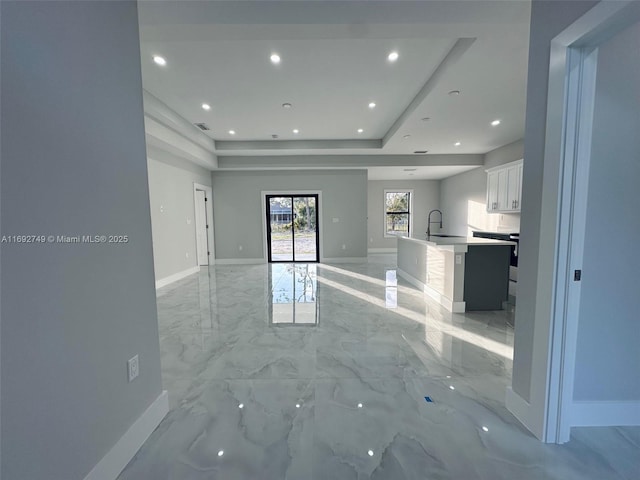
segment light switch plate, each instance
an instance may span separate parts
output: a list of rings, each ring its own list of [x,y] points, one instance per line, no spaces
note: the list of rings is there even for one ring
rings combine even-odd
[[[135,355],[135,356],[128,360],[127,364],[128,368],[128,381],[130,382],[134,380],[139,374],[139,359],[138,355]]]

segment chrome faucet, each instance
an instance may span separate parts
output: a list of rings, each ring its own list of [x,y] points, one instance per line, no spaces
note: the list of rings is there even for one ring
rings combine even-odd
[[[439,226],[441,229],[443,225],[442,220],[442,213],[439,209],[434,209],[429,212],[428,217],[428,226],[426,234],[427,234],[427,238],[429,238],[431,234],[430,227],[431,223],[439,223],[437,222],[432,222],[431,219],[431,215],[435,212],[436,212],[440,213],[440,217]]]

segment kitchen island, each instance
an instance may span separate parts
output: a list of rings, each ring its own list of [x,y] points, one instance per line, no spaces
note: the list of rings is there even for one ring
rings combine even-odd
[[[433,235],[427,240],[405,237],[398,237],[397,270],[399,275],[420,289],[448,310],[454,312],[463,312],[473,310],[500,310],[508,297],[510,257],[514,242],[472,237],[439,236]]]

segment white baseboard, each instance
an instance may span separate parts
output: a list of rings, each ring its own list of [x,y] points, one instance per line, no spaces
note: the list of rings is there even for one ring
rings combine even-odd
[[[367,263],[367,257],[339,257],[337,258],[322,258],[320,263]]]
[[[574,401],[572,405],[571,414],[571,427],[586,426],[640,426],[640,401]]]
[[[454,313],[464,313],[466,310],[466,302],[457,302],[453,301],[444,295],[435,290],[429,286],[425,284],[424,291],[425,295],[432,299],[442,306],[447,310]]]
[[[532,414],[533,416],[531,405],[510,387],[507,387],[505,397],[505,406],[516,418],[524,426],[540,440],[542,440],[542,432],[538,425],[533,421]]]
[[[424,292],[425,284],[400,268],[397,268],[397,274],[419,289],[420,290]]]
[[[262,264],[266,264],[266,260],[263,258],[237,258],[233,259],[216,259],[216,265],[245,265]]]
[[[85,478],[84,480],[115,480],[166,415],[169,410],[169,404],[167,391],[165,389],[160,395],[134,423],[103,458],[97,464]]]
[[[161,279],[155,282],[156,288],[157,289],[161,288],[177,281],[185,278],[200,271],[200,266],[196,266]]]
[[[391,248],[369,248],[368,250],[368,254],[384,254],[397,253],[397,248],[389,247]]]

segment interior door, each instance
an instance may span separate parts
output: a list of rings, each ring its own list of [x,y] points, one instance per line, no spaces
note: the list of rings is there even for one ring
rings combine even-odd
[[[206,201],[206,192],[200,190],[196,190],[195,195],[196,202],[195,207],[196,237],[197,256],[198,264],[201,266],[209,264],[208,253],[207,228]]]
[[[319,256],[318,213],[318,195],[266,195],[266,202],[268,262],[319,262]]]

